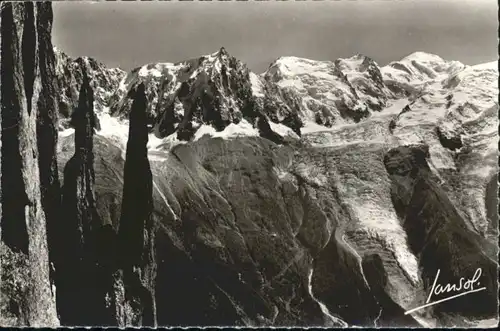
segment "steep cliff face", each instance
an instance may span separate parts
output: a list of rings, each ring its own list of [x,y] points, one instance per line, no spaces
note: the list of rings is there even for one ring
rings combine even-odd
[[[2,325],[54,326],[58,324],[55,302],[49,275],[49,256],[46,233],[46,218],[43,206],[50,198],[42,196],[41,185],[47,188],[55,178],[49,176],[55,172],[43,168],[44,181],[40,181],[39,156],[39,147],[42,143],[51,144],[46,150],[54,148],[55,136],[42,142],[47,137],[43,135],[37,136],[37,120],[39,116],[44,118],[51,110],[39,108],[50,102],[49,89],[53,88],[50,76],[51,65],[50,52],[46,50],[50,42],[50,30],[52,15],[50,4],[44,3],[9,3],[1,2],[1,57],[2,155],[2,217],[1,224],[2,230],[1,255],[2,273],[0,319]],[[50,164],[55,165],[49,152],[48,158],[41,161],[42,165]]]
[[[38,21],[39,27],[38,32],[39,58],[39,62],[41,81],[41,86],[39,98],[37,102],[38,111],[37,124],[38,161],[40,176],[40,184],[43,209],[46,215],[48,244],[50,263],[54,262],[55,247],[58,234],[57,224],[60,210],[61,198],[60,185],[57,160],[58,123],[59,115],[59,88],[55,71],[56,61],[51,40],[51,34],[53,15],[51,6],[46,5],[39,8],[40,15],[46,18]],[[51,266],[52,278],[54,269]]]
[[[344,325],[337,317],[325,315],[309,289],[308,277],[313,255],[317,250],[313,239],[310,250],[296,238],[298,232],[323,238],[323,226],[316,227],[314,220],[301,229],[302,213],[300,203],[296,212],[287,211],[288,206],[292,207],[301,200],[293,184],[289,184],[287,202],[281,199],[281,189],[272,165],[275,161],[287,163],[292,149],[280,153],[268,139],[256,138],[251,140],[223,141],[200,140],[199,144],[193,147],[181,146],[164,162],[152,162],[153,214],[159,223],[155,244],[157,275],[153,284],[159,325],[295,325]],[[96,166],[112,185],[98,188],[101,194],[115,195],[120,193],[124,173],[112,159],[120,155],[111,144],[103,144],[96,152]],[[62,141],[64,148],[71,148],[70,140],[66,138]],[[100,215],[108,215],[108,208],[98,208]],[[241,157],[253,151],[254,157],[246,159]],[[271,197],[280,197],[274,202]]]

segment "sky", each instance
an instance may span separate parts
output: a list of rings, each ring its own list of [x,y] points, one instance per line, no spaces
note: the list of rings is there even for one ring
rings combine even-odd
[[[331,0],[326,1],[266,1],[156,2],[91,2],[69,1],[54,3],[53,44],[71,56],[91,56],[110,67],[118,67],[127,70],[152,62],[177,62],[212,53],[223,47],[232,55],[247,64],[250,69],[258,73],[265,71],[270,63],[281,56],[295,56],[318,60],[333,61],[338,58],[349,57],[359,53],[370,57],[382,65],[398,60],[415,51],[422,51],[436,54],[447,60],[457,60],[469,65],[497,60],[498,9],[496,0]]]

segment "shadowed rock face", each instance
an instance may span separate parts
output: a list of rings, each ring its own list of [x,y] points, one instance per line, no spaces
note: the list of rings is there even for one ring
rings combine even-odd
[[[436,314],[451,313],[472,317],[494,316],[498,312],[497,297],[497,266],[491,243],[469,229],[465,221],[457,211],[439,184],[437,179],[431,172],[427,163],[428,153],[426,146],[406,146],[393,149],[386,154],[384,161],[393,183],[392,191],[394,203],[407,233],[410,247],[419,258],[424,285],[426,292],[430,293],[438,268],[440,272],[438,284],[460,284],[460,278],[471,279],[477,270],[481,267],[481,276],[476,287],[487,287],[484,291],[445,302],[432,308]],[[446,293],[441,295],[433,295],[432,302],[453,295]]]
[[[324,187],[313,182],[301,170],[302,158],[290,147],[278,147],[267,140],[259,138],[243,138],[231,141],[217,140],[203,140],[193,145],[176,147],[165,160],[152,162],[153,184],[153,214],[158,223],[155,241],[157,273],[154,283],[154,291],[159,325],[344,325],[338,317],[356,325],[367,325],[376,320],[380,312],[380,304],[385,308],[379,324],[416,325],[411,317],[404,318],[402,309],[381,290],[364,285],[362,264],[342,236],[345,226],[355,220],[338,201],[342,200],[333,183]],[[97,188],[98,195],[109,196],[119,194],[123,179],[120,164],[112,162],[118,153],[113,146],[102,140],[96,150],[96,168],[101,179],[111,184]],[[333,163],[321,153],[305,149],[301,153],[311,154],[311,161],[319,166]],[[378,282],[377,273],[366,271],[366,277],[371,286]],[[316,298],[326,303],[333,318],[324,315]],[[98,214],[109,215],[109,207],[98,208]],[[124,283],[119,276],[114,279],[119,289]],[[71,148],[64,138],[62,148]],[[96,141],[103,139],[97,135]]]
[[[47,231],[50,262],[53,262],[56,249],[55,244],[58,232],[57,223],[59,215],[61,200],[60,184],[59,177],[56,151],[58,138],[58,122],[59,104],[58,91],[59,87],[57,83],[55,68],[56,61],[51,40],[51,34],[53,14],[51,6],[46,5],[40,7],[38,12],[40,17],[45,17],[45,20],[38,20],[39,28],[38,32],[39,58],[39,62],[41,81],[41,87],[38,101],[37,102],[38,113],[37,122],[37,138],[39,154],[38,161],[40,176],[40,183],[43,209],[45,212],[47,223]]]
[[[127,257],[124,262],[131,266],[136,266],[141,263],[145,241],[144,228],[146,224],[150,222],[152,210],[152,176],[147,155],[147,147],[148,135],[145,110],[146,104],[146,100],[144,92],[144,84],[139,85],[135,94],[130,115],[130,125],[124,173],[124,184],[123,205],[120,224],[120,230],[119,234],[122,245]]]
[[[68,325],[84,325],[90,321],[94,323],[99,322],[98,311],[99,290],[96,277],[96,265],[98,258],[96,247],[97,230],[101,224],[95,208],[94,186],[95,182],[94,168],[93,141],[95,122],[95,117],[93,109],[93,92],[89,84],[88,78],[84,75],[83,82],[80,93],[79,104],[72,117],[72,124],[75,129],[75,154],[64,167],[64,180],[62,202],[62,214],[57,233],[64,233],[64,237],[60,236],[60,259],[56,260],[56,268],[58,275],[58,307],[61,317],[62,323]],[[81,307],[82,303],[87,307],[86,311],[82,312]]]
[[[481,249],[462,247],[459,241],[440,238],[437,242],[419,228],[411,228],[410,224],[443,226],[442,235],[454,232],[449,212],[432,209],[433,219],[426,218],[432,205],[431,191],[420,195],[430,199],[423,205],[415,199],[412,188],[417,179],[426,177],[431,182],[435,180],[426,163],[428,149],[424,146],[409,147],[401,151],[378,145],[335,148],[312,148],[305,146],[278,146],[267,140],[259,138],[241,138],[232,140],[203,139],[195,143],[177,146],[161,160],[150,159],[153,178],[153,216],[158,224],[154,242],[157,268],[154,286],[158,325],[329,325],[343,325],[339,318],[353,325],[399,326],[420,325],[414,318],[403,313],[426,299],[438,263],[444,276],[453,280],[458,271],[444,274],[445,270],[463,270],[465,276],[472,276],[467,268],[457,267],[444,260],[453,260],[447,252],[464,252],[468,257],[461,263],[464,267],[473,256],[482,259]],[[403,228],[422,269],[423,283],[409,281],[407,273],[394,256],[396,251],[376,233],[364,232],[361,222],[371,222],[370,217],[357,215],[350,206],[353,193],[346,191],[346,184],[353,191],[362,184],[365,180],[363,191],[371,188],[365,185],[372,180],[382,197],[385,193],[405,223]],[[109,224],[117,224],[121,214],[111,211],[123,208],[119,199],[124,180],[123,163],[119,150],[104,137],[96,136],[96,175],[100,184],[95,193],[104,198],[97,209],[100,215],[109,219]],[[418,254],[419,246],[414,244],[423,234],[429,244],[440,243],[435,248],[441,262],[433,262],[430,252]],[[71,139],[65,136],[60,147],[62,162],[71,148]],[[430,313],[444,322],[447,314],[454,311],[443,307],[443,314],[437,308]],[[489,263],[485,258],[481,263],[485,280],[492,277]],[[123,276],[113,278],[117,288],[126,288]],[[412,215],[425,215],[419,220],[410,220],[404,210],[411,210]],[[326,305],[334,319],[326,315],[317,300]],[[447,203],[441,197],[437,205],[448,210]],[[475,316],[491,316],[494,312],[484,312]],[[118,312],[125,313],[122,306],[118,305]],[[352,171],[357,176],[350,180]]]
[[[148,158],[147,148],[148,136],[146,107],[147,103],[144,88],[144,84],[140,84],[134,94],[134,100],[130,114],[129,138],[127,146],[124,176],[123,196],[118,241],[120,254],[118,258],[123,277],[124,300],[121,304],[123,312],[117,316],[117,324],[121,326],[133,325],[156,326],[156,306],[154,294],[154,289],[156,278],[156,255],[154,250],[155,228],[153,217],[152,175]],[[121,297],[115,293],[118,301]]]
[[[153,218],[152,179],[146,148],[148,137],[144,86],[139,85],[130,116],[130,131],[124,168],[122,159],[109,164],[114,168],[120,169],[122,184],[111,183],[113,190],[123,189],[123,206],[117,194],[110,195],[97,187],[96,195],[94,165],[99,169],[103,155],[94,156],[94,136],[95,116],[93,110],[93,92],[87,77],[84,76],[78,106],[72,116],[72,125],[75,129],[74,140],[74,155],[65,166],[62,206],[63,214],[57,227],[65,236],[58,242],[56,263],[58,294],[58,307],[62,323],[66,325],[85,325],[156,326],[155,281],[156,276],[155,227]],[[84,312],[81,308],[82,302],[87,307]],[[100,178],[100,186],[107,181]],[[103,146],[98,144],[98,150],[104,150]],[[100,198],[100,204],[96,204],[96,197]],[[113,155],[106,153],[106,159]]]
[[[52,200],[46,195],[42,196],[41,185],[45,194],[56,173],[46,164],[56,165],[50,152],[55,146],[55,134],[51,139],[44,135],[37,136],[37,119],[46,117],[51,110],[44,109],[39,111],[39,107],[45,107],[52,99],[48,90],[53,89],[50,72],[53,62],[51,58],[50,33],[52,14],[50,3],[9,3],[1,2],[1,68],[2,166],[1,171],[2,201],[2,238],[0,255],[2,255],[0,325],[54,326],[58,325],[54,296],[51,290],[49,275],[49,256],[46,233],[46,217],[42,208],[46,201]],[[43,144],[47,146],[41,153],[49,152],[43,160],[39,160],[39,147]],[[43,165],[43,169],[39,169],[39,162]],[[42,181],[40,175],[45,176]]]
[[[276,317],[276,322],[283,325],[304,324],[323,325],[323,318],[318,305],[308,293],[307,276],[309,271],[310,255],[287,229],[288,217],[282,221],[276,220],[276,225],[265,225],[272,215],[280,215],[285,209],[282,203],[276,204],[270,200],[262,210],[262,216],[254,209],[263,199],[279,192],[274,180],[268,181],[267,169],[271,164],[272,144],[260,139],[247,144],[215,145],[214,159],[199,159],[195,150],[179,149],[165,165],[153,163],[153,216],[160,222],[155,241],[155,260],[158,266],[154,287],[159,325],[227,325],[268,324]],[[111,144],[103,144],[96,152],[96,166],[112,185],[99,188],[100,194],[114,195],[120,191],[120,183],[124,173],[107,156],[115,153]],[[250,160],[241,170],[229,170],[219,189],[216,183],[216,173],[223,174],[225,168],[219,168],[218,158],[227,148],[234,157],[228,160],[232,163],[240,159],[241,153],[245,154],[254,149],[259,155],[255,161]],[[258,180],[262,197],[248,200],[246,206],[240,203],[247,194],[229,183],[226,176],[234,176],[237,183],[248,175]],[[284,249],[283,256],[274,256],[269,252]],[[271,235],[285,229],[285,234],[275,238]],[[213,174],[204,169],[202,164],[212,168]],[[276,304],[283,309],[278,316]],[[199,153],[209,146],[202,144]],[[108,214],[104,207],[99,213]],[[175,204],[165,203],[173,198]],[[231,206],[228,201],[234,201],[237,205]],[[174,214],[168,209],[174,205]],[[290,304],[290,313],[284,309]],[[222,244],[222,240],[227,244],[227,249]],[[115,283],[121,285],[119,278]],[[119,254],[126,258],[127,254]],[[262,141],[265,145],[260,147]]]

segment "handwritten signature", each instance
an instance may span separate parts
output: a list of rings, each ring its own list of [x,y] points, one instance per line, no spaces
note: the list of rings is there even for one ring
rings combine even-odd
[[[458,297],[476,292],[482,291],[486,289],[486,287],[478,288],[474,288],[476,284],[476,286],[480,286],[479,279],[482,273],[482,268],[477,268],[472,278],[468,279],[463,277],[461,277],[458,283],[454,284],[449,284],[449,283],[444,286],[438,283],[439,273],[440,275],[440,269],[438,269],[435,279],[428,297],[426,302],[427,303],[423,305],[409,310],[404,313],[406,315],[421,309],[444,302]],[[465,291],[437,301],[430,302],[433,295],[438,295],[448,293],[454,293],[459,292],[465,290]]]

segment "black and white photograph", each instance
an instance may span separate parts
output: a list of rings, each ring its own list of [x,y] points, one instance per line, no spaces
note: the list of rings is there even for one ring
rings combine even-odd
[[[195,328],[199,327],[254,328],[498,328],[499,319],[498,278],[499,236],[498,225],[499,77],[498,46],[499,8],[496,0],[433,0],[173,1],[0,1],[0,328],[67,328],[74,327]]]

